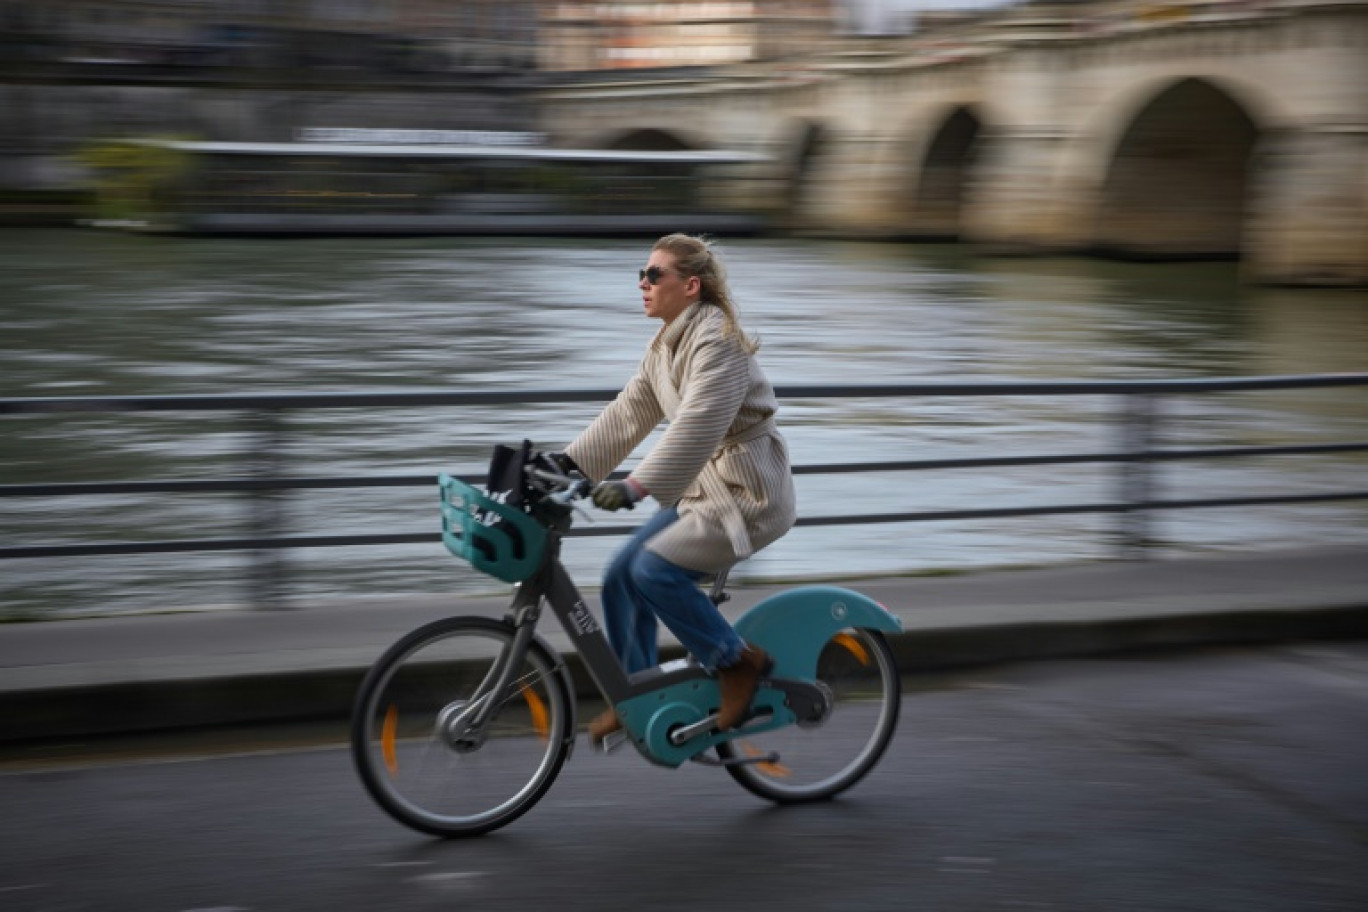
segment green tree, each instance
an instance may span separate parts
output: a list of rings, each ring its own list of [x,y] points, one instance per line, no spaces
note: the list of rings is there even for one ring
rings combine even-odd
[[[84,147],[75,156],[77,161],[92,172],[96,217],[108,219],[132,219],[151,220],[164,215],[172,208],[177,188],[190,169],[190,155],[158,140],[121,139],[95,142]]]

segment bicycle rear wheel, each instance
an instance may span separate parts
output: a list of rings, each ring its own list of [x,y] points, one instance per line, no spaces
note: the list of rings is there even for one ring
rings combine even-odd
[[[402,638],[377,661],[359,689],[352,720],[352,753],[362,781],[378,804],[401,823],[423,832],[446,837],[477,835],[507,824],[532,807],[551,785],[568,755],[574,735],[571,696],[552,655],[535,639],[485,728],[477,730],[467,723],[488,700],[497,665],[513,643],[514,629],[510,624],[474,616],[436,621]]]
[[[739,784],[757,795],[779,803],[797,803],[827,799],[857,783],[875,766],[890,742],[897,723],[901,691],[900,680],[890,648],[880,632],[853,628],[838,633],[823,648],[817,664],[817,680],[831,690],[833,701],[829,715],[821,722],[787,727],[722,743],[716,748],[723,760],[745,759],[777,754],[778,760],[725,767]]]

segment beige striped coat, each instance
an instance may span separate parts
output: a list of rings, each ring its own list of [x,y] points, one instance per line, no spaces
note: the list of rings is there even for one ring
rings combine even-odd
[[[636,375],[607,407],[565,450],[596,483],[611,473],[664,418],[670,422],[664,434],[632,474],[663,507],[677,506],[681,519],[651,539],[646,547],[679,566],[711,573],[726,569],[784,535],[794,525],[796,502],[786,444],[773,422],[778,400],[755,359],[736,338],[724,335],[724,316],[717,307],[697,302],[660,330],[649,347]]]

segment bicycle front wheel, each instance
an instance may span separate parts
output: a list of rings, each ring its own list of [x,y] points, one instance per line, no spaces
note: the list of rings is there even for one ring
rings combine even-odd
[[[571,697],[551,654],[534,639],[496,706],[490,694],[500,666],[507,661],[515,630],[510,624],[474,616],[436,621],[402,638],[377,661],[360,687],[352,719],[352,752],[361,780],[377,803],[397,820],[419,831],[446,837],[477,835],[507,824],[533,806],[551,785],[568,755],[574,733]]]
[[[817,664],[817,681],[831,690],[831,711],[824,720],[742,737],[717,745],[721,759],[753,761],[725,767],[734,779],[751,792],[778,803],[799,803],[829,798],[857,783],[875,766],[890,742],[897,723],[901,692],[900,680],[890,648],[878,631],[851,628],[837,634],[824,646]],[[777,759],[755,762],[758,758],[777,755]]]

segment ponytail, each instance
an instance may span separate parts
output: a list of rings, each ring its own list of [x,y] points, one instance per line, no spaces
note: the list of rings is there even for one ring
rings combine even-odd
[[[752,354],[759,349],[759,340],[744,333],[739,323],[738,309],[731,295],[724,266],[707,239],[679,233],[663,236],[655,244],[652,250],[663,250],[674,256],[676,269],[683,275],[699,277],[701,285],[700,301],[718,307],[724,315],[724,336],[735,339],[747,352]]]

